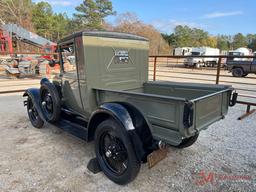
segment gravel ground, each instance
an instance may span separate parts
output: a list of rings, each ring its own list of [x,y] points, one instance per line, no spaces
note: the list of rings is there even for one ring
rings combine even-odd
[[[94,155],[94,147],[93,143],[86,143],[54,127],[47,125],[42,129],[34,129],[29,122],[25,109],[22,105],[22,95],[12,94],[0,96],[0,121],[1,125],[0,132],[0,192],[7,192],[11,191],[20,192],[73,192],[98,191],[173,191],[255,191],[256,187],[256,142],[255,137],[256,113],[241,122],[235,119],[244,112],[245,106],[237,106],[231,109],[226,119],[216,123],[207,130],[202,132],[198,140],[192,147],[182,150],[171,148],[170,147],[168,157],[152,169],[148,170],[147,165],[143,165],[139,174],[135,181],[125,186],[119,186],[113,183],[109,180],[101,173],[95,175],[89,172],[86,167],[87,163]]]

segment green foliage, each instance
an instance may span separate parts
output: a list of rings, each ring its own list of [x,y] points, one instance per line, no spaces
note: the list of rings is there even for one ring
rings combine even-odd
[[[174,33],[170,34],[171,35],[164,34],[163,37],[169,44],[170,46],[175,47],[189,47],[208,46],[215,47],[217,46],[217,42],[216,38],[209,35],[209,33],[201,29],[193,28],[191,28],[187,26],[182,26],[180,25],[175,27]]]
[[[35,28],[37,34],[47,38],[55,41],[58,40],[69,33],[69,32],[68,28],[70,20],[65,13],[60,13],[58,14],[54,13],[50,4],[46,2],[40,2],[36,4],[34,4],[32,11],[32,19],[33,25]]]
[[[247,42],[246,37],[241,33],[236,34],[233,38],[232,46],[234,50],[235,49],[236,49],[240,47],[246,47],[248,45]]]
[[[231,36],[223,35],[218,35],[217,38],[217,47],[221,50],[228,50],[232,49],[231,45],[232,41],[232,37]]]
[[[45,36],[45,37],[50,36],[52,25],[52,19],[53,13],[52,8],[50,4],[46,2],[40,2],[36,4],[35,4],[32,10],[32,21],[38,35]]]
[[[98,29],[103,29],[104,19],[106,17],[110,15],[114,15],[115,13],[113,10],[112,2],[108,0],[84,0],[83,3],[76,7],[76,11],[79,13],[74,14],[74,16],[75,20],[78,25],[77,28]]]
[[[240,47],[247,47],[255,51],[256,51],[256,34],[249,34],[246,36],[242,35],[244,34],[239,33],[233,36],[227,35],[210,36],[209,33],[201,29],[193,28],[191,28],[187,26],[176,26],[173,33],[169,35],[167,34],[162,34],[163,37],[168,44],[172,47],[196,47],[207,46],[215,48],[216,47],[220,49],[221,50],[227,50],[236,49]]]
[[[248,45],[248,48],[253,49],[251,50],[256,51],[256,34],[248,34],[246,37]]]

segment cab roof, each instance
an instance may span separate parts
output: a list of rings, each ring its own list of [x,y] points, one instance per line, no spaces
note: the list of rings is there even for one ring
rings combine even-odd
[[[144,41],[148,41],[148,39],[143,37],[132,34],[126,33],[115,32],[103,31],[82,31],[75,33],[64,38],[57,43],[62,43],[71,39],[76,38],[74,37],[85,36],[103,37],[109,38],[126,39],[135,40]]]

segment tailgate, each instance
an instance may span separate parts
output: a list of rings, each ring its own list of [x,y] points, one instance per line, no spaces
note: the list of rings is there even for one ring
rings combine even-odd
[[[197,99],[193,101],[194,103],[194,127],[196,130],[200,130],[206,128],[213,123],[219,120],[225,118],[223,117],[227,114],[229,103],[230,97],[232,92],[232,88],[230,88],[225,90],[217,92],[213,94],[202,97]]]

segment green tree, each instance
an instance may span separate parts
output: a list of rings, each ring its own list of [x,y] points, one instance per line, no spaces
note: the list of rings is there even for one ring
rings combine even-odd
[[[193,46],[197,47],[204,46],[208,46],[208,43],[211,44],[213,43],[209,43],[210,39],[208,32],[205,31],[201,29],[194,28],[189,30],[193,31],[191,33],[191,37]]]
[[[253,39],[248,46],[248,48],[253,49],[251,50],[256,51],[256,39]]]
[[[230,50],[231,48],[232,38],[231,36],[223,35],[218,35],[217,38],[217,47],[221,50]]]
[[[248,47],[249,48],[253,50],[254,51],[256,51],[256,34],[247,34],[246,39],[247,39]]]
[[[50,4],[46,2],[40,2],[36,4],[35,4],[32,11],[32,21],[38,35],[43,36],[47,38],[51,38],[52,34],[52,19],[53,13],[52,8]]]
[[[169,45],[169,46],[176,47],[177,47],[177,44],[176,39],[174,33],[173,33],[169,35],[167,34],[162,34],[162,36],[164,39]]]
[[[201,29],[195,28],[191,28],[187,26],[183,26],[179,25],[180,26],[176,26],[173,33],[169,35],[165,34],[162,34],[163,38],[167,41],[170,46],[175,47],[197,47],[204,46],[217,47],[217,41],[216,37],[212,36],[210,36],[208,32]]]
[[[103,28],[104,22],[104,18],[110,15],[114,15],[115,13],[113,10],[112,2],[108,0],[84,0],[83,3],[76,7],[76,11],[79,12],[74,14],[75,19],[78,24],[77,28],[101,29]]]
[[[58,40],[59,40],[65,36],[73,32],[71,28],[69,28],[70,23],[71,21],[65,13],[61,13],[57,14],[55,13],[52,17],[52,35],[53,39]]]
[[[246,37],[241,33],[236,34],[233,38],[232,46],[234,50],[235,49],[236,49],[240,47],[247,47],[248,43],[247,45]]]
[[[34,4],[32,12],[33,17],[32,21],[35,28],[37,34],[45,37],[49,39],[54,41],[58,40],[62,38],[69,33],[71,28],[69,27],[70,21],[70,20],[65,13],[60,13],[58,14],[53,12],[52,8],[50,4],[46,2],[41,2]]]
[[[176,40],[178,48],[179,47],[195,46],[193,44],[194,42],[193,37],[192,33],[193,35],[193,30],[187,26],[183,26],[179,25],[180,26],[176,26],[174,32],[174,36]]]
[[[212,47],[213,48],[217,48],[217,37],[213,36],[208,36],[210,37],[207,37],[205,44],[205,46]]]

